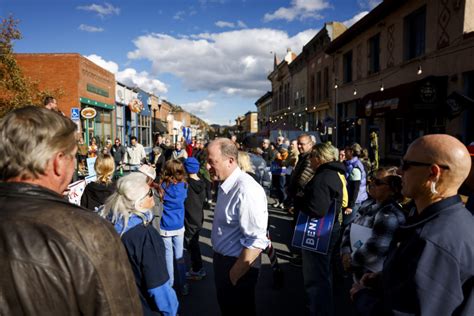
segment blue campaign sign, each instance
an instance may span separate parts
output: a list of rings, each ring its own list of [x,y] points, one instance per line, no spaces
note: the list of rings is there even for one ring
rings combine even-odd
[[[71,108],[71,120],[80,120],[80,109],[78,108]]]
[[[327,214],[321,218],[311,218],[307,215],[301,212],[299,214],[292,241],[292,245],[299,248],[324,254],[327,254],[329,247],[332,232],[335,219],[336,209],[336,204],[334,201],[330,206]]]

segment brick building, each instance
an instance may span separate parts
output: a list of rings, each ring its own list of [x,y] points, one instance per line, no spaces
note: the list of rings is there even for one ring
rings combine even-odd
[[[81,109],[92,106],[98,113],[94,119],[86,120],[81,117],[80,121],[76,120],[82,131],[85,140],[89,141],[93,136],[97,139],[99,144],[103,146],[107,139],[112,139],[116,136],[115,117],[115,75],[109,72],[79,54],[73,53],[66,54],[14,54],[19,66],[26,77],[37,82],[40,89],[45,90],[61,89],[63,93],[61,96],[55,96],[58,102],[58,107],[66,116],[71,117],[73,109]]]
[[[401,157],[408,146],[414,139],[424,134],[440,132],[458,136],[465,142],[474,141],[474,128],[472,122],[474,115],[474,103],[471,99],[474,95],[474,24],[472,20],[474,13],[474,0],[453,1],[401,0],[385,0],[345,32],[331,44],[326,52],[334,57],[334,76],[338,81],[337,98],[339,122],[339,145],[360,141],[364,147],[368,145],[370,131],[376,131],[379,135],[380,153],[382,158],[397,159]]]

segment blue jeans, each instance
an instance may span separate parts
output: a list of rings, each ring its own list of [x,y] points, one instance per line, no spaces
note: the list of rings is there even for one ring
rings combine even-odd
[[[186,281],[186,270],[184,258],[183,254],[184,242],[184,231],[183,233],[175,236],[165,237],[167,236],[162,236],[163,238],[165,249],[165,256],[170,285],[173,286],[174,282],[174,259],[177,263],[179,282],[179,286],[183,286]]]
[[[309,310],[309,315],[329,316],[334,314],[334,308],[332,278],[332,272],[331,261],[334,251],[338,251],[335,248],[340,232],[340,227],[336,218],[336,222],[334,226],[327,255],[322,254],[302,249],[302,268],[305,292],[306,292],[307,306]]]

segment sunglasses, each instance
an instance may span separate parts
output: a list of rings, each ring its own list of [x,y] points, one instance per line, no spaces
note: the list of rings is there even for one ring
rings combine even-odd
[[[403,160],[403,158],[400,162],[400,168],[402,171],[406,171],[407,170],[411,167],[418,167],[425,166],[423,167],[431,166],[435,164],[439,166],[440,168],[445,169],[450,169],[449,166],[445,165],[438,164],[434,163],[418,162],[419,161]]]
[[[152,191],[151,187],[147,195],[149,197],[153,197],[153,189]]]

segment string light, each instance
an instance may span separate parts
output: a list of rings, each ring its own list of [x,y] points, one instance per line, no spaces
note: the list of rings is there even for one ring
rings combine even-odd
[[[358,89],[354,88],[353,93],[354,96],[357,95],[357,90]]]
[[[420,66],[419,64],[417,71],[417,75],[421,75],[423,71],[422,70],[421,64]]]
[[[382,82],[380,86],[380,91],[384,91],[384,85]]]

